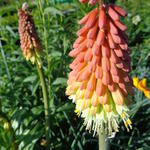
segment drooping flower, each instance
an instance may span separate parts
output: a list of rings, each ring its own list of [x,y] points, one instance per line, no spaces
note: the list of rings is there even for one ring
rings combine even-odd
[[[69,74],[68,85],[66,90],[66,94],[75,102],[76,106],[75,112],[83,118],[84,118],[84,124],[86,125],[86,129],[90,130],[94,130],[94,134],[104,131],[110,135],[114,132],[118,132],[119,128],[119,122],[120,118],[122,118],[127,129],[132,128],[128,113],[129,110],[127,106],[129,102],[129,95],[133,93],[132,90],[132,80],[129,76],[130,68],[130,60],[128,44],[128,38],[124,31],[128,28],[120,22],[120,16],[125,17],[126,13],[123,9],[117,6],[110,4],[100,4],[99,7],[91,11],[84,17],[78,23],[83,26],[77,33],[78,37],[73,45],[73,50],[68,54],[75,59],[70,66],[72,70]]]
[[[34,64],[35,64],[36,60],[40,67],[41,63],[40,58],[40,54],[42,47],[40,40],[37,34],[36,29],[34,22],[34,21],[27,8],[27,3],[24,3],[22,7],[23,8],[18,11],[19,18],[19,22],[18,29],[20,37],[21,48],[25,58],[27,59],[25,60],[29,60]]]
[[[146,82],[146,78],[143,78],[140,82],[139,79],[136,77],[134,77],[133,80],[133,84],[138,90],[142,91],[147,98],[150,99],[150,88],[148,88]]]

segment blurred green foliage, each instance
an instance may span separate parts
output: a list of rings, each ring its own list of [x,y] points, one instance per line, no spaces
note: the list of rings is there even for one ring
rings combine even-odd
[[[9,0],[1,1],[0,2],[0,150],[13,150],[18,148],[20,150],[45,150],[44,142],[45,140],[44,116],[43,103],[40,82],[37,74],[36,67],[29,62],[26,62],[21,52],[18,32],[17,28],[18,24],[18,18],[17,11],[21,6],[24,1],[20,0],[13,1]],[[37,29],[43,45],[43,53],[42,58],[44,62],[44,73],[46,77],[47,85],[50,89],[49,79],[51,79],[52,98],[50,101],[50,129],[51,145],[50,149],[55,150],[90,150],[88,149],[97,150],[98,148],[97,137],[94,137],[86,131],[83,125],[83,120],[78,118],[74,113],[74,106],[65,95],[66,82],[69,69],[69,64],[72,60],[67,56],[72,47],[72,44],[76,37],[76,31],[79,29],[78,20],[84,16],[91,8],[89,5],[82,5],[76,0],[72,3],[68,4],[59,3],[55,4],[51,1],[46,0],[41,2],[41,9],[40,6],[40,0],[32,1],[28,1],[29,7],[34,18]],[[116,4],[117,4],[127,9],[128,15],[123,21],[128,27],[127,32],[129,36],[132,61],[132,76],[137,76],[140,78],[147,77],[149,82],[150,72],[150,8],[150,2],[146,0],[126,0],[116,0]],[[115,138],[109,139],[110,145],[110,149],[131,150],[146,150],[150,149],[150,102],[145,98],[141,92],[135,89],[135,94],[132,99],[131,110],[131,118],[133,122],[133,130],[128,133],[124,127],[123,123],[121,123],[120,132],[116,134]]]

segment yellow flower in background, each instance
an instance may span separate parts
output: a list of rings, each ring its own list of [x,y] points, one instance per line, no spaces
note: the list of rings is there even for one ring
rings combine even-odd
[[[145,96],[149,99],[150,99],[150,89],[148,89],[144,91]]]
[[[150,99],[150,88],[148,88],[146,82],[146,78],[143,78],[140,82],[139,79],[136,77],[133,78],[133,83],[136,88],[143,92],[145,96],[149,99]]]

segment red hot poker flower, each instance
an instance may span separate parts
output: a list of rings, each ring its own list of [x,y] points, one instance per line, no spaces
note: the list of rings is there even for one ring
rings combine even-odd
[[[41,65],[40,56],[40,54],[42,47],[40,40],[37,34],[33,18],[32,17],[27,9],[27,3],[24,3],[22,7],[23,8],[18,11],[19,19],[19,24],[18,29],[20,37],[21,48],[25,58],[27,59],[25,60],[30,60],[33,64],[37,61],[38,64]]]
[[[119,128],[119,119],[122,118],[127,129],[132,128],[128,113],[128,109],[127,105],[129,102],[128,94],[132,94],[132,80],[128,74],[130,71],[130,60],[128,44],[128,38],[126,34],[125,35],[126,26],[120,21],[120,17],[125,17],[126,13],[123,9],[117,6],[108,4],[106,5],[101,5],[90,12],[78,22],[82,27],[77,33],[78,37],[73,45],[73,50],[68,54],[75,59],[70,66],[72,70],[69,74],[68,85],[66,93],[76,104],[76,109],[75,111],[83,117],[85,122],[86,128],[90,130],[94,130],[94,134],[102,131],[104,128],[107,133],[111,135],[113,131],[117,132]]]

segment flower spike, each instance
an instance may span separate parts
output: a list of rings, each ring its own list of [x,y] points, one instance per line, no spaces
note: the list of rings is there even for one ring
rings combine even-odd
[[[84,123],[86,127],[89,131],[93,130],[94,134],[105,131],[109,135],[119,131],[119,121],[121,117],[128,131],[132,128],[132,123],[129,118],[128,112],[129,110],[127,106],[129,102],[129,95],[133,93],[132,88],[132,80],[129,76],[130,68],[130,60],[128,44],[128,38],[125,32],[126,26],[119,19],[126,16],[126,13],[121,7],[110,4],[99,4],[99,7],[94,9],[79,21],[79,23],[82,27],[77,33],[78,37],[73,46],[73,50],[68,54],[75,59],[70,66],[72,70],[69,74],[68,85],[66,90],[66,94],[71,98],[76,105],[75,112],[83,118],[84,118]],[[81,0],[79,1],[84,2],[92,2],[96,3],[98,1]]]
[[[40,54],[42,47],[40,40],[37,34],[36,29],[33,18],[32,17],[29,12],[27,7],[27,3],[24,3],[22,6],[22,10],[21,8],[18,12],[19,18],[19,24],[18,29],[20,37],[21,48],[25,58],[26,58],[27,62],[29,59],[34,65],[37,60],[38,65],[41,66],[40,55]]]

